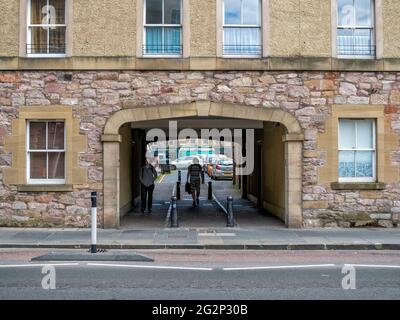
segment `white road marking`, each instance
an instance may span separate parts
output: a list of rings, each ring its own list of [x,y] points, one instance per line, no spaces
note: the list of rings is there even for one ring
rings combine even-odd
[[[374,268],[400,268],[400,265],[372,265],[356,264],[345,264],[345,266],[361,267]]]
[[[11,268],[28,267],[41,267],[50,265],[53,266],[57,267],[58,266],[76,266],[80,264],[78,263],[70,263],[58,264],[50,263],[47,263],[43,264],[33,264],[15,265],[0,265],[0,268]]]
[[[236,236],[236,234],[234,233],[199,233],[198,236],[222,236],[220,237],[228,236],[226,237],[232,236]]]
[[[319,265],[298,265],[278,266],[272,266],[252,267],[247,267],[227,268],[223,268],[224,271],[246,270],[252,270],[281,269],[300,268],[309,268],[328,267],[333,267],[336,265],[334,264],[323,264]]]
[[[158,182],[160,185],[166,176],[166,174],[163,174]]]
[[[206,271],[211,271],[214,269],[212,268],[207,268],[193,267],[163,266],[159,266],[139,265],[131,265],[115,264],[111,264],[91,263],[86,264],[89,266],[111,267],[132,268],[137,268],[158,269],[166,269],[181,270],[185,270]]]

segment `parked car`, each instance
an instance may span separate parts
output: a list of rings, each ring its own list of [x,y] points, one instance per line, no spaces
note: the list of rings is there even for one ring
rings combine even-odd
[[[210,155],[207,160],[207,161],[204,166],[204,170],[208,175],[210,177],[212,176],[213,166],[218,160],[228,160],[232,161],[233,160],[224,155],[214,154],[215,155]]]
[[[218,160],[213,164],[212,169],[212,173],[211,178],[216,180],[219,179],[229,179],[229,180],[233,179],[233,162],[232,160],[222,159],[223,160]]]
[[[201,158],[194,156],[184,156],[186,157],[181,157],[171,162],[171,166],[174,167],[179,170],[183,169],[183,170],[188,168],[193,162],[194,157],[199,159],[199,163],[202,167],[203,165],[203,161]]]

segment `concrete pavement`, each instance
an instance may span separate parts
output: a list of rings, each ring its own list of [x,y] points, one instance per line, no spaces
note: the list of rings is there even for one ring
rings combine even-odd
[[[251,229],[237,228],[186,228],[168,229],[170,228],[119,230],[98,230],[98,247],[108,249],[165,249],[169,248],[182,249],[242,249],[305,250],[330,250],[334,249],[353,250],[400,250],[400,229],[293,229],[260,227]],[[90,229],[28,229],[0,228],[0,248],[88,248],[90,244]]]

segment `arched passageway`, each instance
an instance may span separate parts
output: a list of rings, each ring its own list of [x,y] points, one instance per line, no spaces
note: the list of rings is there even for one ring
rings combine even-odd
[[[120,192],[120,149],[121,137],[119,133],[120,128],[126,123],[130,123],[166,119],[175,119],[193,117],[214,117],[253,120],[280,123],[285,127],[286,133],[283,137],[285,166],[284,213],[286,226],[290,228],[302,228],[302,144],[304,137],[298,121],[292,114],[279,109],[272,109],[227,103],[217,103],[206,101],[199,101],[194,103],[131,108],[118,111],[107,121],[102,139],[103,145],[104,177],[104,211],[103,222],[105,228],[119,228]]]

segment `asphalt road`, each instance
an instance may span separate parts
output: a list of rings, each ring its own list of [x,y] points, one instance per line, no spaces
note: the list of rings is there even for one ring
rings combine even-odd
[[[224,300],[297,299],[400,299],[400,253],[392,251],[376,252],[310,252],[232,251],[228,252],[222,251],[148,251],[144,253],[155,258],[155,262],[151,263],[76,262],[72,261],[53,263],[55,271],[55,289],[42,289],[43,277],[49,274],[42,274],[43,264],[29,262],[31,257],[44,253],[46,251],[0,250],[0,299],[83,299],[188,300],[209,300],[220,299]],[[349,278],[348,270],[352,271],[355,289],[343,289],[343,277]],[[348,264],[346,274],[342,273],[344,264]],[[50,285],[53,281],[45,281],[45,287]],[[345,281],[346,286],[350,286],[353,282]]]

